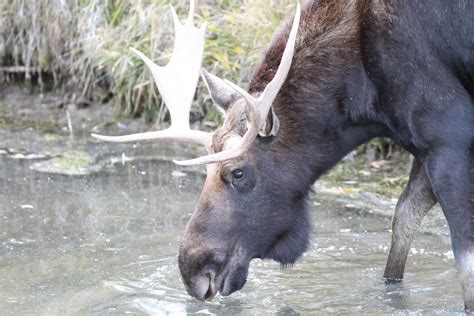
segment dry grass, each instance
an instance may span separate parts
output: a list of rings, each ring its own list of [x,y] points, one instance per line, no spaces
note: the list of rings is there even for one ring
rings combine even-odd
[[[158,119],[159,123],[165,117],[161,100],[148,72],[141,61],[130,54],[128,47],[132,46],[148,54],[159,64],[166,64],[173,45],[173,28],[167,0],[43,0],[39,1],[23,0],[0,0],[0,82],[21,78],[37,84],[42,89],[50,86],[63,90],[68,100],[101,100],[107,94],[120,111],[128,115],[142,116],[149,120]],[[202,0],[197,3],[196,21],[199,26],[204,20],[209,22],[204,66],[214,73],[240,83],[246,83],[263,50],[269,43],[273,34],[284,19],[292,14],[296,2],[291,0],[274,1],[270,0]],[[172,2],[182,19],[187,15],[188,1],[181,0]],[[195,110],[199,116],[207,112],[204,100],[200,96]],[[201,86],[198,95],[204,96]]]

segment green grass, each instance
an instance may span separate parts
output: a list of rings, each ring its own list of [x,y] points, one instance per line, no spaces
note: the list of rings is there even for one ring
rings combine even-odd
[[[0,0],[0,81],[24,80],[32,86],[37,86],[41,89],[53,88],[62,90],[69,101],[76,102],[83,100],[98,102],[106,100],[113,103],[122,114],[138,117],[142,116],[148,121],[162,122],[166,117],[163,104],[149,72],[140,60],[131,54],[128,48],[132,46],[144,52],[159,64],[166,64],[173,46],[173,28],[169,7],[170,1],[161,0],[72,0],[68,1],[46,0],[37,1],[25,0]],[[199,26],[205,21],[209,21],[204,62],[204,66],[215,74],[245,85],[261,55],[270,42],[272,36],[282,22],[294,12],[295,0],[268,1],[259,0],[202,0],[196,4],[196,22]],[[209,110],[208,94],[200,83],[194,109],[195,117],[218,120],[218,116]],[[182,20],[188,15],[188,0],[171,1]]]

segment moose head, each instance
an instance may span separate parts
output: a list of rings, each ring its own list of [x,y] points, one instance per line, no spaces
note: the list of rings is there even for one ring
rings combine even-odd
[[[185,161],[174,161],[180,165],[207,165],[207,177],[197,207],[186,228],[179,251],[179,265],[184,283],[189,294],[201,300],[209,300],[218,292],[225,296],[242,288],[246,281],[250,261],[255,258],[276,260],[284,265],[293,263],[307,249],[310,226],[309,216],[306,207],[306,196],[313,179],[308,179],[302,183],[301,171],[296,160],[287,161],[292,150],[281,145],[280,139],[279,120],[272,107],[287,77],[292,63],[300,18],[300,6],[298,5],[291,29],[278,67],[273,78],[262,91],[252,94],[230,82],[219,78],[201,69],[206,25],[198,29],[193,24],[194,4],[191,0],[189,17],[182,25],[172,7],[175,27],[175,44],[171,61],[164,67],[158,66],[139,51],[132,49],[147,65],[170,112],[171,125],[167,130],[122,136],[105,136],[93,134],[96,138],[112,142],[132,142],[148,140],[195,143],[206,146],[209,155]],[[212,133],[191,130],[189,126],[189,113],[200,73],[208,88],[213,102],[225,116],[224,125]]]

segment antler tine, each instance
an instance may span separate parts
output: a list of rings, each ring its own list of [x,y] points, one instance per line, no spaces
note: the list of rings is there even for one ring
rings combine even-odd
[[[172,57],[167,65],[163,67],[159,66],[141,52],[133,48],[130,49],[139,57],[143,60],[152,73],[154,80],[165,103],[170,113],[171,119],[171,125],[167,130],[122,136],[105,136],[94,134],[92,136],[106,141],[117,142],[126,142],[146,140],[154,140],[197,143],[207,145],[211,138],[212,134],[200,131],[191,130],[189,124],[189,115],[197,84],[203,56],[204,48],[205,34],[207,27],[207,22],[199,29],[195,27],[193,22],[194,10],[194,0],[191,0],[189,14],[185,23],[182,25],[173,7],[171,5],[171,12],[173,17],[175,32],[175,40]]]
[[[264,126],[266,118],[273,103],[278,93],[285,81],[291,67],[292,61],[294,55],[296,39],[301,15],[300,3],[298,2],[294,19],[287,43],[284,51],[281,60],[278,70],[271,82],[266,87],[258,99],[260,118],[260,129]]]

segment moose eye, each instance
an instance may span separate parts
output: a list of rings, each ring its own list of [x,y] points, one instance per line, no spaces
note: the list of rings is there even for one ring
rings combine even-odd
[[[239,168],[240,169],[234,169],[236,170],[232,171],[232,175],[234,179],[239,180],[243,179],[245,174],[243,170]]]

